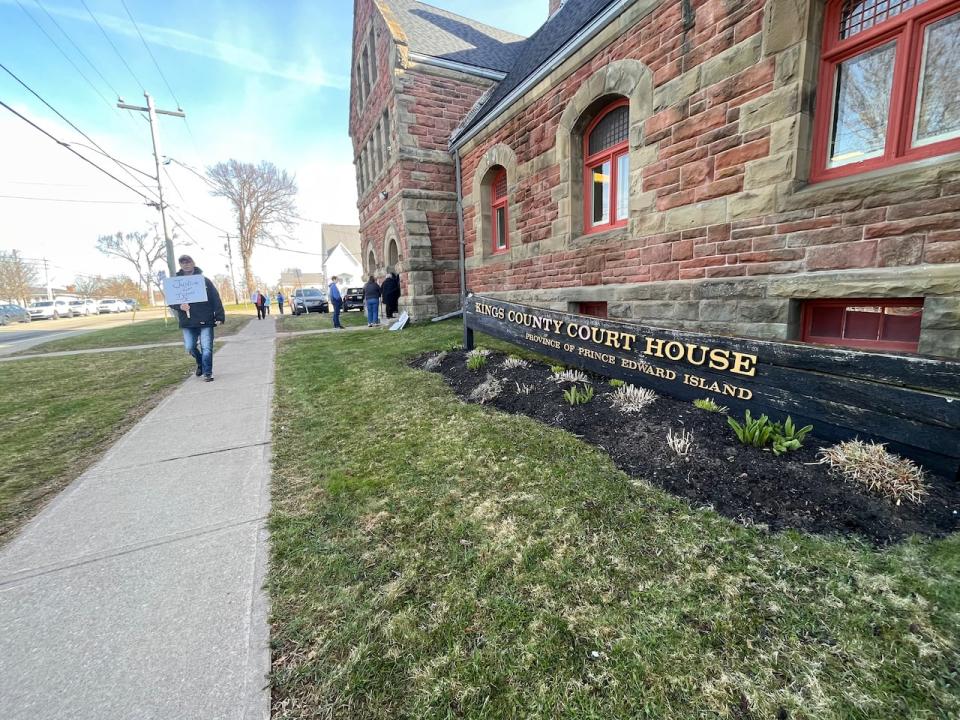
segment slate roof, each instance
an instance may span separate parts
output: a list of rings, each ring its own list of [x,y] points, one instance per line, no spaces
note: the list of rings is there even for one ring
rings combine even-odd
[[[483,103],[455,134],[452,141],[482,122],[483,118],[490,113],[497,104],[528,77],[533,74],[580,31],[616,0],[569,0],[529,38],[523,42],[521,49],[505,78],[496,86]]]
[[[381,0],[382,4],[392,11],[394,18],[406,36],[410,51],[429,56],[505,73],[514,64],[525,37],[511,33],[415,0]]]

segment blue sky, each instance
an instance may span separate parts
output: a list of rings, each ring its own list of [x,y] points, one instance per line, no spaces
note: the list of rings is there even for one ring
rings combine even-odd
[[[299,209],[302,216],[324,222],[353,223],[357,215],[350,142],[347,131],[352,3],[332,1],[126,1],[171,89],[167,88],[120,0],[84,0],[110,41],[78,0],[0,0],[0,61],[112,154],[145,171],[153,172],[149,128],[142,119],[114,108],[115,91],[131,104],[143,104],[142,82],[161,108],[175,109],[178,99],[188,119],[161,117],[161,152],[195,169],[232,157],[247,161],[269,160],[296,174],[300,186]],[[139,203],[136,195],[92,169],[0,107],[0,196],[93,200],[97,203],[0,198],[0,250],[19,249],[29,257],[50,257],[56,281],[66,283],[77,273],[116,273],[124,266],[104,259],[92,248],[99,233],[141,229],[159,216]],[[169,164],[163,177],[180,237],[196,241],[192,251],[209,274],[224,271],[219,231],[194,218],[190,212],[227,231],[233,228],[230,211],[222,200],[210,198],[202,181],[180,165]],[[530,35],[546,18],[548,0],[440,0],[433,5],[524,35]],[[0,98],[62,140],[85,141],[0,69]],[[284,266],[314,269],[318,261],[308,255],[264,249],[254,255],[255,272],[271,284]],[[288,248],[319,251],[319,223],[302,223]],[[36,24],[40,24],[91,82],[86,81]],[[112,168],[121,178],[134,184],[133,178]]]

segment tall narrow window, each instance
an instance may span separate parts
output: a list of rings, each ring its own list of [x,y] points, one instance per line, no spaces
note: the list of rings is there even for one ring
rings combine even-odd
[[[960,150],[960,4],[960,0],[834,0],[827,7],[816,110],[812,180],[823,180]]]
[[[376,84],[378,71],[377,64],[377,59],[374,28],[371,26],[368,37],[368,46],[370,53],[369,57],[370,61],[370,67],[371,87]]]
[[[588,127],[584,135],[584,184],[585,232],[598,231],[626,225],[629,211],[629,153],[628,148],[629,126],[629,107],[626,98],[611,103]]]
[[[509,220],[507,174],[505,168],[501,168],[495,173],[491,189],[491,210],[493,243],[492,252],[497,253],[506,252],[509,248]]]
[[[384,166],[388,165],[390,161],[390,140],[389,117],[389,110],[385,109],[382,118],[382,138],[383,160]]]
[[[361,72],[363,88],[364,92],[363,93],[364,98],[369,96],[371,84],[370,85],[369,62],[369,49],[365,46],[362,52],[361,61]]]

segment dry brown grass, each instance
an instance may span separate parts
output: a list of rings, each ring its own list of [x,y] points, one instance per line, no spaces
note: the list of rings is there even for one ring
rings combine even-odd
[[[835,445],[820,451],[823,461],[832,468],[840,471],[846,479],[865,485],[872,490],[895,500],[898,506],[903,499],[920,504],[928,493],[926,481],[922,469],[911,461],[890,453],[883,444],[853,440]]]

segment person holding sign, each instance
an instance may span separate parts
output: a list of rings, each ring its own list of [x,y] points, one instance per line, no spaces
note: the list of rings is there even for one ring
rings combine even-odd
[[[179,319],[179,325],[183,332],[185,349],[195,360],[197,364],[196,373],[198,377],[202,375],[207,382],[213,381],[213,359],[214,327],[225,322],[225,314],[222,302],[216,288],[210,280],[202,276],[202,271],[189,255],[182,255],[179,260],[180,269],[174,278],[167,278],[164,282],[164,289],[166,300]]]

